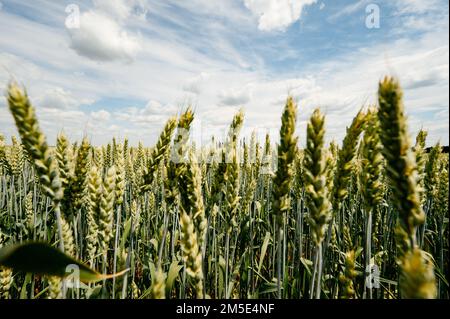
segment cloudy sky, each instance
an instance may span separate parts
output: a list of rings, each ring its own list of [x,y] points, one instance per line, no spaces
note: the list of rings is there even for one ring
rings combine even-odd
[[[276,138],[282,109],[288,93],[293,95],[299,103],[298,134],[303,145],[305,137],[305,123],[315,107],[320,106],[326,115],[328,140],[341,140],[349,123],[360,107],[375,102],[378,81],[386,74],[398,76],[404,89],[405,101],[411,134],[415,134],[422,127],[429,131],[429,145],[440,141],[447,146],[449,131],[449,27],[448,22],[449,6],[447,0],[157,0],[53,0],[0,0],[0,131],[8,137],[16,133],[3,93],[11,78],[25,86],[36,108],[41,125],[53,145],[58,132],[62,130],[73,140],[86,135],[97,145],[108,141],[113,135],[119,138],[128,137],[135,146],[140,139],[145,145],[152,145],[167,118],[178,113],[190,104],[196,111],[195,137],[205,141],[212,133],[220,137],[236,111],[243,106],[246,116],[244,136],[255,130],[262,136],[268,131]],[[379,27],[375,26],[377,10],[379,13]]]

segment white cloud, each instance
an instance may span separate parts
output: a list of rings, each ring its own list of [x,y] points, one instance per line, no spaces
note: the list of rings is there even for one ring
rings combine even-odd
[[[188,79],[183,86],[183,90],[187,92],[190,92],[195,94],[199,94],[205,81],[209,79],[209,74],[205,72],[201,72],[198,76]]]
[[[128,4],[123,0],[93,0],[93,1],[95,8],[113,17],[123,20],[129,17],[132,8],[128,5],[130,1],[128,0]]]
[[[41,96],[35,100],[35,104],[42,108],[61,109],[72,109],[77,107],[80,105],[80,101],[76,98],[70,92],[58,87],[54,87],[56,88],[49,89]]]
[[[203,125],[202,129],[206,131],[216,132],[222,130],[226,129],[231,122],[235,113],[241,108],[238,107],[225,106],[221,107],[213,107],[201,113],[200,117]]]
[[[9,80],[15,79],[20,81],[24,81],[29,79],[33,79],[38,80],[42,75],[42,73],[36,65],[29,61],[12,54],[2,52],[0,55],[0,90],[4,91]]]
[[[448,32],[448,0],[431,0],[427,1],[407,0],[395,0],[391,2],[393,3],[392,16],[395,20],[391,33],[399,37],[406,36],[412,32],[440,32],[437,30],[446,31]]]
[[[415,40],[400,40],[366,47],[345,56],[319,63],[313,63],[305,69],[302,76],[295,75],[291,77],[287,74],[274,77],[236,75],[232,83],[222,76],[213,75],[208,82],[210,86],[202,94],[215,91],[220,93],[209,98],[198,115],[210,134],[221,133],[228,125],[234,113],[242,105],[246,114],[246,127],[256,129],[263,134],[267,131],[276,139],[280,123],[280,117],[288,94],[292,94],[299,104],[297,133],[303,146],[305,141],[306,123],[314,108],[320,107],[326,115],[326,140],[342,141],[345,133],[345,127],[349,125],[353,117],[362,106],[376,103],[377,83],[386,74],[398,76],[404,92],[404,98],[409,130],[413,137],[422,126],[430,132],[428,145],[432,145],[440,138],[442,143],[448,144],[448,124],[447,117],[435,115],[448,113],[448,44],[442,44],[440,33],[434,33]],[[245,87],[251,87],[252,98],[247,101]],[[232,103],[223,103],[224,98],[235,99]]]
[[[165,114],[169,115],[176,112],[177,108],[172,105],[169,104],[163,105],[159,102],[154,100],[150,100],[143,109],[140,110],[139,114],[146,116],[147,115],[158,115]]]
[[[436,4],[437,6],[440,2],[442,5],[442,0],[429,0],[425,1],[421,0],[395,0],[394,2],[397,7],[399,13],[402,14],[410,14],[412,13],[417,14],[421,14],[426,12],[433,8],[436,9]],[[448,2],[447,5],[448,7]]]
[[[250,86],[246,86],[242,88],[231,88],[226,90],[222,90],[219,95],[220,103],[220,104],[230,106],[244,106],[242,105],[249,103],[252,98],[252,91]]]
[[[344,16],[350,15],[354,13],[359,10],[364,13],[364,11],[363,7],[368,4],[373,0],[360,0],[358,1],[350,4],[333,14],[328,18],[331,21],[333,21]]]
[[[300,19],[304,7],[316,3],[318,0],[244,0],[245,6],[259,19],[258,28],[262,31],[271,31],[273,30],[282,31]]]
[[[94,121],[98,121],[103,122],[109,121],[110,117],[111,119],[111,114],[107,111],[102,109],[102,110],[97,111],[93,112],[91,112],[91,117]]]
[[[138,39],[134,36],[126,32],[124,28],[112,18],[102,13],[90,11],[83,14],[80,19],[80,29],[69,29],[71,40],[70,47],[76,51],[79,55],[87,57],[94,60],[101,61],[121,60],[129,62],[133,60],[141,47]]]
[[[136,107],[130,107],[119,110],[121,111],[114,112],[114,119],[115,119],[121,122],[122,127],[130,125],[133,127],[137,125],[141,127],[155,126],[164,122],[171,116],[175,116],[177,114],[178,108],[173,105],[169,104],[164,104],[164,105],[159,102],[154,100],[150,100],[145,106],[140,108]]]

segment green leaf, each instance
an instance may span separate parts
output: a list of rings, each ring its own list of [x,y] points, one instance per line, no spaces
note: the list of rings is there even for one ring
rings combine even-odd
[[[270,232],[266,232],[265,236],[261,250],[260,261],[259,259],[258,270],[258,274],[261,270],[262,264],[267,250],[271,235],[270,236]]]
[[[435,269],[435,273],[437,278],[439,278],[448,288],[449,286],[448,280],[447,282],[445,275],[442,272],[440,268],[436,266]]]
[[[91,299],[96,299],[100,297],[101,289],[102,289],[102,285],[98,285],[93,287],[92,287],[87,290],[86,294],[86,298]]]
[[[259,294],[265,294],[277,292],[278,287],[277,284],[278,283],[269,282],[271,283],[263,283],[259,289],[259,291],[258,289]]]
[[[311,260],[301,257],[300,260],[303,265],[307,271],[308,274],[311,278],[312,273],[311,268],[312,270],[313,264],[313,262]]]
[[[172,290],[173,285],[180,271],[183,267],[184,266],[180,266],[178,261],[176,260],[174,260],[170,265],[166,281],[166,296],[170,296],[170,294]]]
[[[363,252],[363,248],[362,247],[358,247],[355,253],[355,258],[358,258],[361,254]]]
[[[33,297],[33,299],[37,299],[41,296],[45,294],[49,289],[49,286],[48,286],[43,289],[37,294]]]
[[[66,271],[67,267],[75,265],[79,270],[80,281],[85,282],[93,282],[111,278],[124,274],[128,269],[118,273],[110,275],[104,275],[99,273],[85,265],[81,262],[63,253],[59,250],[46,243],[36,242],[29,242],[21,244],[17,244],[4,247],[0,250],[0,265],[20,271],[42,275],[65,277],[71,273]]]
[[[155,265],[151,260],[149,263],[150,275],[152,279],[152,285],[154,281],[154,280],[156,277],[156,269]]]
[[[147,296],[151,294],[152,290],[152,286],[154,282],[154,280],[156,276],[156,269],[155,265],[151,260],[148,267],[150,271],[150,276],[152,281],[152,285],[147,289],[143,292],[139,298],[139,299],[143,299],[147,297]]]
[[[156,252],[158,252],[158,245],[159,247],[158,242],[155,238],[153,238],[149,241],[154,247]]]
[[[28,299],[28,295],[27,288],[28,284],[31,283],[32,275],[33,274],[27,273],[24,280],[20,293],[20,299]]]
[[[131,216],[126,223],[124,229],[124,231],[122,235],[120,246],[121,250],[124,250],[126,241],[130,233],[132,221],[132,220]]]

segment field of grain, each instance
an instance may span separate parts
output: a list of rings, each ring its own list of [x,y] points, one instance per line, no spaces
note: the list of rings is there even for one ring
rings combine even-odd
[[[199,148],[189,140],[189,130],[195,115],[189,107],[179,116],[168,119],[154,148],[131,147],[126,139],[121,141],[112,137],[109,144],[99,147],[91,145],[88,139],[70,141],[62,132],[56,141],[46,141],[33,107],[24,90],[13,83],[8,87],[7,100],[18,130],[18,137],[8,141],[0,137],[0,298],[81,298],[143,299],[148,298],[291,298],[356,299],[449,298],[449,285],[445,275],[449,272],[448,173],[448,153],[443,153],[440,144],[426,149],[426,128],[418,133],[415,141],[409,136],[400,87],[395,79],[387,77],[379,83],[378,105],[361,109],[348,126],[345,138],[327,145],[324,138],[326,118],[319,108],[312,113],[305,132],[295,132],[297,107],[294,100],[288,96],[283,114],[279,141],[270,141],[268,136],[263,146],[254,138],[246,142],[238,136],[244,121],[244,112],[237,113],[230,126],[227,139]],[[66,280],[68,266],[74,266],[83,284],[76,288]],[[299,147],[299,139],[306,141],[304,149]]]

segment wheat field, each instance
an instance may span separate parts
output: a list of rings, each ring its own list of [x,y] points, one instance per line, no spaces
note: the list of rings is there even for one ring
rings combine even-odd
[[[396,79],[387,77],[379,83],[377,105],[363,107],[348,125],[344,141],[325,142],[326,117],[318,107],[311,115],[305,133],[296,130],[297,104],[288,96],[281,119],[280,140],[261,143],[254,136],[248,142],[238,136],[244,121],[244,111],[235,114],[226,139],[200,148],[189,140],[189,131],[195,115],[191,108],[167,120],[156,144],[152,148],[130,146],[128,140],[112,139],[107,145],[93,146],[86,137],[81,141],[70,141],[62,132],[55,141],[48,141],[41,129],[34,107],[23,89],[13,83],[9,85],[6,98],[17,127],[18,136],[9,141],[0,136],[0,299],[104,298],[111,299],[182,298],[229,298],[356,299],[449,298],[448,270],[449,229],[448,216],[448,156],[439,144],[426,149],[427,130],[421,130],[414,139],[409,135],[400,86]],[[69,286],[67,279],[67,265],[76,265],[83,284],[79,287]],[[299,148],[301,138],[305,147]]]

